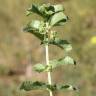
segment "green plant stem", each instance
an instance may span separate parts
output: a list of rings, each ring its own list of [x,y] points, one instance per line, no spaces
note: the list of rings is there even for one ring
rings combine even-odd
[[[48,44],[45,45],[46,55],[46,63],[49,67],[49,55],[48,48]],[[48,72],[48,82],[51,86],[52,82],[51,77],[51,72]],[[49,91],[50,95],[50,96],[54,96],[53,95],[52,91]]]

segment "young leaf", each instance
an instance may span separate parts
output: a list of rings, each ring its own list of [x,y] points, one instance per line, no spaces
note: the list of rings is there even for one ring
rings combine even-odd
[[[33,4],[32,3],[31,9],[30,7],[27,11],[29,16],[32,12],[33,12],[41,16],[42,16],[42,14],[39,10],[37,5]]]
[[[33,70],[34,70],[40,73],[41,72],[47,72],[52,71],[52,66],[50,64],[50,66],[42,64],[37,64],[33,66]]]
[[[46,70],[46,66],[43,64],[37,64],[33,66],[33,69],[36,71],[40,73],[40,72],[44,72]]]
[[[33,12],[41,16],[46,19],[47,19],[51,18],[49,17],[56,13],[61,12],[65,11],[64,10],[63,6],[59,4],[55,5],[48,4],[44,4],[40,6],[41,5],[36,5],[32,4],[32,7],[27,10],[27,15],[29,15]]]
[[[64,11],[64,9],[63,5],[60,4],[54,5],[55,14],[56,12],[60,12]]]
[[[46,19],[54,13],[54,6],[52,6],[49,4],[44,4],[40,6],[41,5],[35,5],[33,4],[31,8],[26,11],[29,11],[30,14],[33,12],[43,17],[43,18],[47,18]]]
[[[39,9],[42,14],[46,16],[45,17],[51,16],[54,12],[54,7],[52,5],[48,4],[44,4],[41,6],[39,6]]]
[[[59,24],[63,22],[65,23],[67,20],[68,19],[66,15],[62,12],[57,12],[59,13],[54,14],[51,18],[49,22],[50,22],[50,26],[54,26]]]

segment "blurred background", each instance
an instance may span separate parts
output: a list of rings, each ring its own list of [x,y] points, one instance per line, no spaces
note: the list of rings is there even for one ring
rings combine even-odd
[[[40,4],[45,3],[50,3],[54,4],[61,3],[64,5],[65,9],[65,13],[69,16],[70,20],[66,23],[64,27],[59,27],[55,29],[61,33],[61,37],[68,40],[72,43],[73,47],[73,51],[71,52],[71,56],[73,56],[77,62],[77,66],[75,67],[71,65],[66,66],[62,67],[56,68],[52,74],[52,79],[53,83],[64,83],[71,84],[78,87],[78,91],[74,92],[75,91],[70,91],[58,92],[54,93],[54,96],[96,96],[96,0],[0,0],[0,96],[49,96],[48,92],[44,91],[32,91],[28,92],[22,91],[19,90],[19,87],[22,81],[27,80],[33,80],[46,81],[47,83],[47,74],[45,73],[41,74],[35,73],[37,72],[32,71],[32,66],[37,63],[41,62],[45,62],[45,52],[43,46],[40,46],[40,41],[35,37],[29,33],[25,32],[25,34],[22,30],[24,26],[29,21],[32,19],[36,19],[40,18],[36,15],[34,15],[27,17],[25,16],[26,10],[26,9],[30,7],[32,3]],[[64,51],[63,53],[61,49],[51,46],[49,52],[50,50],[50,59],[57,58],[59,58],[64,55]]]

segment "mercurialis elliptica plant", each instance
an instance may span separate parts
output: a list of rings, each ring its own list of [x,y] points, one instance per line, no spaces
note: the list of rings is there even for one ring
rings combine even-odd
[[[42,17],[44,19],[40,20],[33,20],[28,23],[24,29],[25,32],[29,32],[35,36],[40,40],[42,45],[44,45],[45,48],[46,64],[36,64],[33,68],[35,71],[40,73],[42,72],[46,72],[48,76],[48,81],[47,83],[43,82],[35,81],[36,82],[30,81],[24,81],[21,85],[20,89],[27,91],[40,89],[41,90],[47,90],[49,92],[49,96],[53,96],[53,92],[55,91],[62,90],[70,89],[72,90],[76,90],[76,88],[74,86],[66,84],[58,85],[60,84],[54,84],[53,85],[51,77],[52,79],[51,73],[55,67],[62,66],[66,64],[71,64],[76,65],[76,63],[73,58],[72,58],[69,56],[65,56],[61,58],[52,60],[49,60],[49,54],[48,49],[50,45],[53,45],[58,47],[65,51],[66,53],[72,50],[72,46],[71,45],[67,40],[63,40],[59,38],[58,34],[61,34],[56,31],[51,29],[54,27],[64,26],[65,24],[68,20],[68,15],[67,17],[64,13],[64,10],[63,5],[59,4],[55,5],[47,4],[38,5],[32,4],[32,5],[27,11],[27,16],[32,15],[34,13]]]

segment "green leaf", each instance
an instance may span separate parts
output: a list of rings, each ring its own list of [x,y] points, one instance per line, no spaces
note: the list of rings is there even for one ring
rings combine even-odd
[[[44,38],[44,32],[43,34],[44,30],[44,22],[40,22],[39,20],[35,20],[33,21],[32,21],[29,23],[27,25],[24,29],[24,31],[29,32],[36,36],[38,39],[43,40]]]
[[[64,40],[57,38],[54,40],[49,41],[49,44],[52,44],[57,46],[60,47],[60,48],[65,50],[66,51],[71,51],[72,50],[72,46],[71,45],[67,40]]]
[[[59,4],[55,5],[54,4],[54,8],[55,12],[60,12],[64,11],[64,9],[63,5]]]
[[[76,65],[76,62],[73,60],[74,59],[68,56],[66,56],[63,61],[65,64],[72,64]]]
[[[39,72],[39,73],[42,72],[47,72],[52,71],[52,66],[51,65],[47,66],[49,65],[39,64],[37,64],[33,66],[33,70]]]
[[[20,87],[21,90],[30,91],[31,90],[44,89],[46,88],[46,83],[36,81],[34,82],[30,81],[26,81],[22,83]]]
[[[39,29],[41,23],[39,22],[41,21],[35,20],[30,23],[30,27],[31,27],[35,29]]]
[[[77,88],[71,85],[65,85],[63,84],[58,86],[58,90],[66,90],[64,89],[71,90],[77,90]]]
[[[27,27],[23,29],[25,30],[24,31],[28,32],[34,35],[39,39],[42,41],[44,37],[44,35],[39,33],[38,31],[31,29],[33,28]]]
[[[29,22],[25,28],[24,27],[24,31],[31,31],[29,30],[35,31],[39,31],[40,23],[41,25],[40,21],[36,20]]]
[[[37,5],[33,4],[32,3],[31,9],[30,7],[27,11],[29,16],[32,12],[33,12],[41,16],[42,16],[42,14],[39,10]]]
[[[33,69],[36,71],[40,73],[41,72],[45,71],[46,67],[44,64],[37,64],[33,66]]]
[[[59,12],[53,15],[52,16],[49,22],[50,22],[50,25],[53,26],[57,25],[63,22],[64,24],[66,22],[68,18],[67,17],[63,12]]]
[[[39,9],[42,14],[46,16],[45,17],[51,16],[54,12],[54,6],[53,6],[49,4],[44,4],[40,6],[39,5]]]
[[[38,31],[42,33],[40,34],[45,34],[42,32],[46,30],[44,30],[45,26],[45,23],[42,21],[36,20],[34,20],[30,22],[27,24],[27,27],[31,28],[33,31]]]
[[[51,67],[52,65],[52,69],[53,69],[59,66],[64,65],[70,64],[75,65],[76,65],[76,63],[71,57],[67,56],[68,57],[61,58],[57,60],[51,60],[50,63]]]

